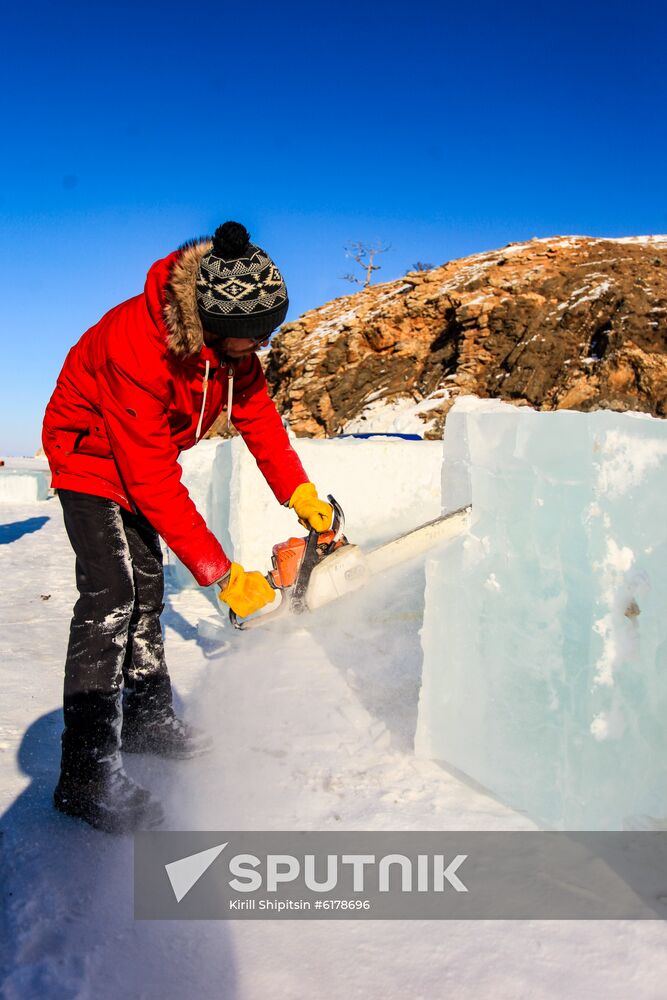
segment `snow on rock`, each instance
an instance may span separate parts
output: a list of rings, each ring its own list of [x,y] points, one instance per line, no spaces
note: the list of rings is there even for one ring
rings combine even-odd
[[[344,434],[361,433],[385,433],[408,434],[422,437],[428,430],[432,422],[422,416],[431,411],[439,411],[448,396],[446,389],[441,389],[430,396],[417,402],[411,397],[369,399],[359,415],[344,425],[343,430]]]
[[[667,817],[667,616],[667,534],[663,501],[667,486],[667,423],[641,414],[542,412],[469,398],[457,401],[447,423],[443,469],[443,496],[445,510],[473,502],[472,531],[428,563],[425,619],[422,637],[424,661],[416,745],[421,755],[444,759],[541,823],[567,829],[621,829],[639,815]]]
[[[644,235],[624,237],[609,237],[603,238],[609,241],[621,243],[633,244],[633,243],[649,245],[662,245],[667,243],[667,235],[663,234],[657,234],[653,235]]]

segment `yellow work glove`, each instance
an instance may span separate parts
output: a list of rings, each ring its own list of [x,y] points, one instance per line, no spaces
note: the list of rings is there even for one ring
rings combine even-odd
[[[311,528],[319,532],[327,531],[331,526],[333,518],[333,509],[330,504],[319,499],[316,488],[312,483],[308,482],[297,487],[289,501],[289,507],[294,509],[299,519],[299,523],[306,528]]]
[[[240,618],[245,618],[251,615],[275,599],[275,592],[261,572],[257,571],[246,572],[239,564],[233,562],[228,577],[220,581],[221,589],[219,595],[219,600],[224,601]]]

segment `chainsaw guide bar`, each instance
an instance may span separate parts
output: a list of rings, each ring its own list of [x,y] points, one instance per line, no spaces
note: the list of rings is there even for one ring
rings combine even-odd
[[[235,629],[244,630],[261,626],[289,614],[298,614],[314,610],[364,586],[372,576],[426,552],[433,547],[461,534],[470,527],[471,506],[467,506],[426,523],[365,553],[358,545],[350,543],[344,535],[345,518],[341,507],[332,496],[326,497],[334,511],[332,529],[319,533],[312,528],[307,537],[291,538],[274,546],[272,552],[272,568],[266,577],[271,586],[281,592],[281,603],[277,609],[241,619],[230,609],[230,620]]]

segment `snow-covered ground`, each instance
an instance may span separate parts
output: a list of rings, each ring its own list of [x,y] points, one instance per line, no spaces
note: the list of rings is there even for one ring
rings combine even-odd
[[[8,1000],[183,998],[401,998],[593,998],[651,1000],[666,995],[663,952],[667,930],[662,922],[340,921],[134,922],[132,914],[132,840],[101,834],[53,812],[50,800],[58,769],[62,667],[74,590],[73,561],[56,498],[40,502],[0,505],[0,570],[4,584],[0,598],[2,685],[0,728],[0,837],[2,888],[0,919],[0,995]],[[533,829],[531,822],[431,762],[412,755],[419,687],[423,570],[417,566],[375,583],[353,599],[328,607],[304,621],[305,627],[225,635],[226,645],[203,639],[197,621],[217,614],[207,593],[171,588],[164,616],[167,654],[180,710],[215,734],[216,748],[208,758],[180,763],[129,757],[128,770],[163,799],[169,829],[416,829]]]

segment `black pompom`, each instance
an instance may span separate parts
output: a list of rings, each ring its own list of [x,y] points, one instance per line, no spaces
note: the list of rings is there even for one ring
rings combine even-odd
[[[232,221],[227,221],[216,229],[213,239],[213,252],[218,256],[227,260],[241,257],[247,249],[250,241],[249,233],[242,224]]]

